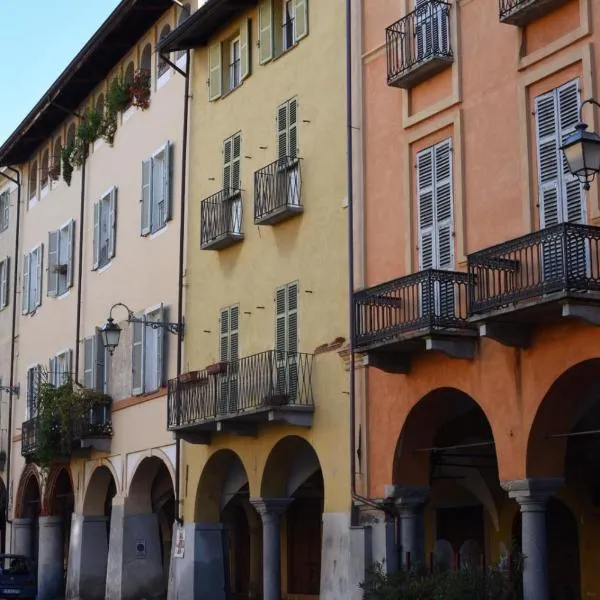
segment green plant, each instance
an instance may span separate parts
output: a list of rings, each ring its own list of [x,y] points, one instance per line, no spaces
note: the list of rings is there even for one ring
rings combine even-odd
[[[74,169],[73,165],[71,162],[71,156],[73,149],[73,145],[68,145],[61,148],[61,155],[62,169],[63,179],[68,186],[70,186],[72,178],[72,174]]]
[[[113,145],[116,132],[117,128],[117,113],[112,113],[106,110],[101,129],[101,135],[104,140],[111,146]]]
[[[102,115],[95,109],[91,108],[87,108],[79,125],[77,131],[77,137],[79,138],[88,144],[94,143],[101,135],[103,120]]]
[[[129,93],[132,99],[133,105],[143,110],[149,109],[151,92],[151,75],[149,70],[145,69],[140,69],[135,73],[132,81],[129,86]]]
[[[71,165],[78,168],[82,166],[86,156],[87,156],[88,143],[81,138],[76,136],[71,150],[70,159]]]
[[[127,85],[121,77],[115,77],[111,83],[106,98],[106,114],[115,115],[124,110],[132,99]]]

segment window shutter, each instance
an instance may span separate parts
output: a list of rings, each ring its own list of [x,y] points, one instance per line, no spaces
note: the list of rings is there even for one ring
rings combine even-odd
[[[151,199],[152,165],[152,159],[145,159],[142,164],[142,174],[141,223],[141,235],[145,236],[150,233],[151,225]]]
[[[173,144],[168,141],[164,148],[163,188],[164,214],[164,225],[167,221],[172,219],[172,164]]]
[[[287,103],[282,105],[278,108],[277,119],[278,143],[278,157],[280,161],[288,156],[288,128],[287,124],[288,112],[288,107]]]
[[[49,380],[50,384],[54,386],[58,386],[59,382],[59,378],[57,372],[57,362],[56,357],[51,357],[49,360]]]
[[[74,259],[75,239],[75,221],[71,220],[67,227],[67,234],[68,238],[67,243],[67,287],[69,288],[73,286]]]
[[[144,369],[143,342],[144,324],[135,322],[131,324],[132,328],[132,394],[137,395],[142,394],[144,390]]]
[[[72,368],[73,362],[72,360],[73,356],[73,352],[70,348],[66,353],[65,362],[65,368],[62,379],[61,384],[66,381],[75,376],[73,375]]]
[[[22,313],[26,315],[29,311],[29,296],[30,286],[29,282],[30,262],[31,258],[29,253],[24,255],[23,269],[22,284]]]
[[[2,298],[0,298],[1,303],[1,308],[7,307],[9,303],[10,275],[10,257],[7,257],[3,262],[2,273],[2,280],[0,283],[0,288],[2,291]]]
[[[58,293],[58,281],[59,277],[56,269],[58,265],[59,243],[59,230],[49,232],[48,251],[48,270],[47,293],[48,296],[56,296]]]
[[[250,75],[251,65],[251,20],[247,19],[242,25],[240,31],[240,78],[242,81]]]
[[[106,351],[104,347],[101,334],[97,331],[94,338],[95,350],[94,385],[96,390],[103,392],[106,390],[105,370],[105,363]]]
[[[289,148],[288,157],[296,158],[298,150],[297,127],[297,99],[293,99],[289,101],[288,120],[288,140]]]
[[[101,201],[99,201],[94,204],[93,211],[94,209],[93,240],[93,270],[97,270],[99,266],[100,244],[100,221],[101,205]]]
[[[551,92],[536,98],[535,105],[538,158],[538,181],[540,212],[540,223],[542,228],[554,225],[562,221],[562,217],[559,213],[559,167],[558,130],[558,119],[555,94]]]
[[[236,363],[239,359],[239,306],[232,306],[229,311],[229,360]]]
[[[277,288],[275,301],[276,307],[276,317],[275,340],[275,349],[278,355],[281,353],[284,354],[286,350],[286,287]]]
[[[222,94],[222,48],[220,42],[213,45],[209,48],[209,101],[213,101],[219,98]]]
[[[109,260],[115,256],[116,246],[116,231],[117,209],[117,188],[115,187],[110,191],[109,208],[109,217],[108,221],[109,225],[108,256]]]
[[[37,263],[37,270],[36,277],[37,285],[35,301],[35,307],[39,307],[41,305],[43,277],[43,244],[40,244],[35,251],[37,258],[36,265]]]
[[[298,297],[299,291],[297,283],[287,285],[287,314],[286,351],[292,354],[298,353]]]
[[[241,185],[240,178],[240,167],[241,145],[241,134],[237,134],[233,136],[232,145],[232,151],[231,174],[231,184],[232,190],[236,191],[240,190]]]
[[[165,350],[166,341],[163,328],[159,328],[155,330],[156,336],[156,361],[155,365],[156,369],[156,383],[158,388],[162,387],[165,382],[165,372],[166,374],[165,357],[166,353]],[[158,313],[158,320],[161,322],[166,322],[166,309],[162,303]]]
[[[228,138],[224,143],[224,158],[223,181],[223,188],[227,194],[225,195],[230,195],[231,191],[232,183],[232,162],[233,142],[232,138]]]
[[[273,13],[272,0],[261,0],[259,7],[259,63],[264,64],[273,58]]]
[[[95,361],[96,341],[95,336],[84,338],[84,363],[83,384],[86,389],[95,389]]]
[[[220,362],[228,362],[230,357],[229,350],[229,308],[221,310],[220,316]]]
[[[433,171],[433,148],[429,148],[418,153],[416,158],[417,162],[417,189],[419,229],[419,247],[420,269],[423,270],[434,267],[433,251],[434,245],[434,222]]]
[[[453,222],[452,173],[451,139],[448,139],[434,147],[435,181],[435,213],[437,232],[437,262],[436,267],[442,269],[452,269],[454,265],[454,247],[452,233]]]
[[[307,7],[308,0],[295,0],[295,8],[296,30],[296,41],[300,40],[308,35],[308,5]]]

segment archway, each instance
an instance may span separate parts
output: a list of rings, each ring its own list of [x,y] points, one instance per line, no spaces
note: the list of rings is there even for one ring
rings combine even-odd
[[[287,559],[282,576],[283,587],[290,594],[316,596],[320,595],[322,536],[322,518],[324,507],[324,481],[319,459],[313,447],[304,439],[298,436],[288,436],[279,441],[271,451],[267,460],[261,484],[261,495],[263,499],[276,498],[289,499],[290,503],[282,519],[282,528],[285,539],[285,555]]]
[[[256,597],[261,592],[260,567],[261,561],[260,522],[256,513],[249,500],[249,489],[247,473],[239,456],[233,450],[220,450],[211,456],[204,468],[199,482],[196,500],[196,522],[204,524],[221,524],[222,528],[224,555],[222,577],[229,595],[234,598]]]
[[[15,519],[13,523],[13,543],[12,552],[26,555],[37,561],[38,554],[38,521],[41,510],[41,490],[36,467],[31,464],[26,467],[23,473],[19,484],[15,506]]]

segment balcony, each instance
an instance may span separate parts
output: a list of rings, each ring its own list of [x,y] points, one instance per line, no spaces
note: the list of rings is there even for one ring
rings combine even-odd
[[[294,157],[284,157],[255,172],[255,178],[254,224],[273,225],[303,212],[301,193],[301,172],[299,159]]]
[[[243,240],[244,236],[243,229],[242,194],[240,190],[225,189],[201,201],[201,250],[217,250],[225,248]]]
[[[499,20],[503,23],[522,27],[567,3],[570,0],[499,0]]]
[[[600,325],[600,228],[596,227],[566,223],[553,226],[471,254],[468,258],[468,269],[474,283],[471,290],[470,305],[470,321],[479,325],[481,335],[489,337],[509,346],[526,348],[530,346],[533,329],[539,324],[567,317],[576,317]]]
[[[400,88],[409,89],[447,68],[454,60],[451,45],[450,13],[451,7],[449,3],[441,0],[428,0],[413,11],[386,29],[387,77],[388,85]]]
[[[354,347],[356,351],[366,353],[369,365],[391,373],[409,373],[412,356],[425,351],[440,351],[457,358],[473,358],[476,340],[476,330],[467,320],[467,308],[469,275],[465,273],[430,269],[384,283],[355,293],[354,298],[355,340]]]
[[[282,422],[301,427],[312,427],[314,408],[312,385],[312,372],[313,356],[308,354],[268,351],[239,359],[231,363],[220,363],[202,371],[191,372],[169,381],[168,392],[168,428],[179,433],[181,438],[191,443],[209,444],[212,434],[219,432],[255,436],[259,426],[273,422]]]
[[[105,401],[98,402],[85,414],[72,419],[71,432],[66,440],[57,421],[51,434],[50,445],[56,449],[56,458],[66,458],[82,450],[86,452],[92,449],[105,452],[110,451],[110,441],[112,437],[111,406],[112,401],[108,396]],[[35,417],[22,423],[21,455],[26,458],[34,461],[39,442],[39,433],[41,425],[39,417]]]

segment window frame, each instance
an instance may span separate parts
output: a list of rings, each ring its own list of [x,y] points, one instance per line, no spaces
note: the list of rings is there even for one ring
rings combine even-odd
[[[172,214],[173,192],[173,143],[169,140],[159,148],[153,152],[151,156],[142,161],[141,227],[141,235],[144,237],[151,237],[160,232],[165,230],[169,221],[173,218]],[[153,209],[158,207],[159,202],[155,202],[154,169],[154,164],[157,158],[161,153],[164,157],[164,165],[166,176],[166,181],[164,176],[162,190],[166,196],[163,200],[165,204],[164,211],[164,218],[162,222],[154,223],[154,213]],[[144,170],[148,167],[148,183],[145,181]],[[146,185],[148,185],[148,189],[146,193]],[[145,205],[146,201],[148,204],[147,208]]]
[[[48,258],[47,296],[57,298],[66,295],[74,284],[75,242],[75,219],[71,219],[57,229],[49,231]],[[52,258],[52,235],[56,236],[56,263]],[[66,262],[61,262],[63,247],[63,241],[66,236],[66,241],[65,243],[67,255]],[[66,266],[66,269],[64,273],[59,272],[53,273],[51,268]],[[54,288],[50,287],[55,284]]]
[[[0,263],[0,310],[6,309],[10,303],[10,257],[6,256]]]
[[[35,313],[42,303],[43,273],[43,266],[44,244],[40,243],[24,255],[23,272],[23,276],[21,284],[23,294],[22,301],[22,313],[25,315]],[[33,269],[32,258],[34,255],[36,259],[35,268],[35,280],[36,284],[34,288],[32,273]],[[35,290],[36,293],[35,298],[31,291]]]
[[[56,388],[66,384],[69,379],[64,375],[72,376],[73,360],[73,352],[71,348],[66,348],[50,357],[49,362],[48,379],[48,383]],[[67,367],[60,370],[56,368],[62,363],[64,367]],[[62,374],[62,381],[59,382],[59,378],[56,376]]]
[[[110,264],[116,255],[117,212],[118,200],[118,190],[117,186],[112,186],[93,204],[93,225],[94,229],[92,239],[92,270],[97,270],[102,269]],[[106,217],[108,231],[106,253],[106,260],[103,261],[102,252],[102,229],[103,217],[107,212]]]
[[[153,328],[145,323],[152,320],[162,322],[167,322],[168,308],[163,302],[146,309],[138,318],[143,320],[132,323],[132,395],[142,395],[158,392],[165,386],[167,370],[167,341],[165,329],[161,327]],[[136,387],[135,375],[136,363],[135,357],[136,345],[141,346],[140,355],[140,362],[139,387]],[[152,358],[149,354],[149,335],[155,336],[156,350],[152,362],[149,366],[148,362]],[[156,381],[149,381],[148,368],[155,373]]]

